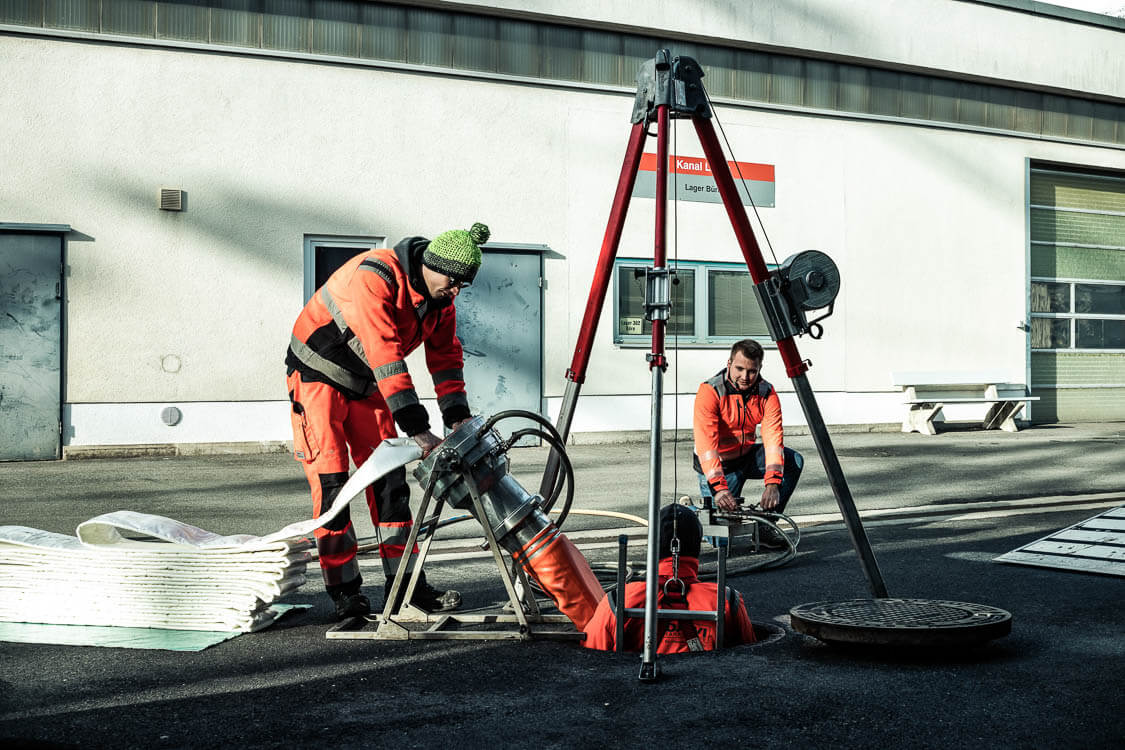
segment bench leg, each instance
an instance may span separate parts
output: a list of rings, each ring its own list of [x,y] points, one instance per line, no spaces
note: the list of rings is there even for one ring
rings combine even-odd
[[[944,421],[941,411],[944,404],[938,403],[921,403],[919,404],[911,404],[907,415],[903,422],[902,429],[903,433],[917,432],[928,435],[936,435],[935,421]]]
[[[1025,401],[1001,401],[991,406],[983,422],[983,429],[993,429],[998,428],[1010,432],[1017,432],[1019,428],[1014,419],[1024,407]]]

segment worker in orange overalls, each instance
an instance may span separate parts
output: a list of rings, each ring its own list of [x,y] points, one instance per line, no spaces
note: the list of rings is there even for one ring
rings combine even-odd
[[[696,514],[686,506],[674,504],[663,507],[659,517],[659,590],[657,596],[657,609],[680,609],[700,611],[716,611],[718,584],[701,582],[697,576],[702,535],[702,527]],[[708,620],[677,620],[659,619],[657,627],[657,653],[678,653],[715,650],[717,638],[716,622]],[[737,591],[727,587],[724,596],[724,647],[756,642],[756,637],[742,597]],[[586,637],[583,644],[587,649],[614,650],[616,643],[616,618],[608,596],[601,599],[593,616],[583,628]],[[624,622],[624,650],[641,651],[644,643],[644,618],[631,616]],[[623,599],[625,608],[641,609],[645,606],[646,581],[628,583]]]
[[[803,465],[802,454],[784,446],[781,407],[777,392],[761,375],[764,353],[760,344],[749,338],[733,344],[726,367],[699,386],[694,406],[693,434],[695,451],[694,464],[703,498],[712,498],[718,510],[734,511],[746,478],[763,479],[765,484],[759,506],[764,510],[777,513],[783,512],[796,487]],[[763,530],[763,544],[783,545],[784,541],[773,528]],[[756,441],[757,426],[761,424],[761,442]]]
[[[426,455],[440,443],[419,400],[404,358],[422,344],[444,424],[454,429],[470,417],[464,382],[462,347],[456,335],[455,297],[475,276],[483,258],[479,247],[489,239],[489,228],[477,222],[470,230],[449,230],[432,239],[408,236],[392,249],[374,249],[360,253],[343,264],[310,299],[296,320],[286,358],[288,391],[291,403],[295,458],[301,462],[312,490],[314,518],[329,508],[349,475],[349,458],[359,467],[383,440],[396,436],[396,427],[416,441]],[[315,533],[323,578],[339,619],[369,614],[371,604],[361,590],[362,580],[356,559],[357,538],[347,509]],[[385,594],[406,554],[405,545],[413,524],[404,466],[368,486],[365,496],[376,528],[385,576]],[[462,602],[459,592],[435,589],[421,577],[411,603],[428,611],[454,610]]]

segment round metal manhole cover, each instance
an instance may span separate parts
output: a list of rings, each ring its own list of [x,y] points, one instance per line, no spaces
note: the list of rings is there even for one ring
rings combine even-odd
[[[1011,629],[1012,614],[1004,610],[981,604],[937,600],[884,598],[811,603],[795,606],[790,611],[791,625],[795,631],[824,641],[854,644],[898,646],[943,646],[976,644],[1007,635]]]

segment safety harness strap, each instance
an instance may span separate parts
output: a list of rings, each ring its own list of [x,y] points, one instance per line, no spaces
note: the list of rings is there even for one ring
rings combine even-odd
[[[706,650],[694,621],[690,619],[676,619],[670,620],[662,619],[659,623],[657,638],[657,643],[661,643],[673,623],[677,623],[683,633],[686,645],[691,652]],[[667,594],[661,597],[659,604],[661,609],[690,609],[686,596],[688,585],[683,583],[682,594],[673,595]]]

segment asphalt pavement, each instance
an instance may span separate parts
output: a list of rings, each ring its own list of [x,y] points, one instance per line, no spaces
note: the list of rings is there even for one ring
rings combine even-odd
[[[660,658],[661,681],[640,684],[638,655],[589,652],[568,641],[346,641],[325,639],[332,618],[317,576],[286,600],[311,605],[268,628],[195,653],[0,643],[0,747],[303,747],[326,744],[344,747],[621,747],[645,744],[777,743],[843,747],[943,747],[953,744],[999,747],[1121,747],[1125,734],[1125,636],[1122,577],[997,564],[993,557],[1125,502],[1125,424],[1041,425],[1014,434],[956,428],[934,437],[890,432],[832,434],[833,442],[891,596],[983,603],[1012,612],[1012,633],[981,645],[939,649],[846,648],[808,638],[790,629],[787,613],[795,604],[871,597],[810,436],[791,434],[786,443],[805,454],[806,468],[789,511],[803,529],[798,558],[784,567],[733,576],[767,641],[718,653]],[[220,533],[268,533],[309,515],[307,487],[298,465],[282,453],[0,464],[0,522],[66,533],[94,515],[119,509],[158,513]],[[600,571],[617,555],[610,541],[623,531],[639,538],[644,530],[632,517],[646,515],[651,453],[645,443],[571,446],[577,488],[565,528]],[[431,581],[461,589],[468,607],[498,603],[504,595],[493,562],[472,548],[479,535],[469,521],[443,529],[428,567]],[[667,442],[662,459],[662,500],[696,493],[689,442]],[[510,453],[515,478],[535,489],[547,450],[520,447]],[[376,603],[382,598],[377,558],[366,554],[361,563]],[[736,545],[734,570],[763,559]],[[361,537],[371,532],[357,501],[352,508]],[[643,548],[634,543],[630,562],[643,565]]]

